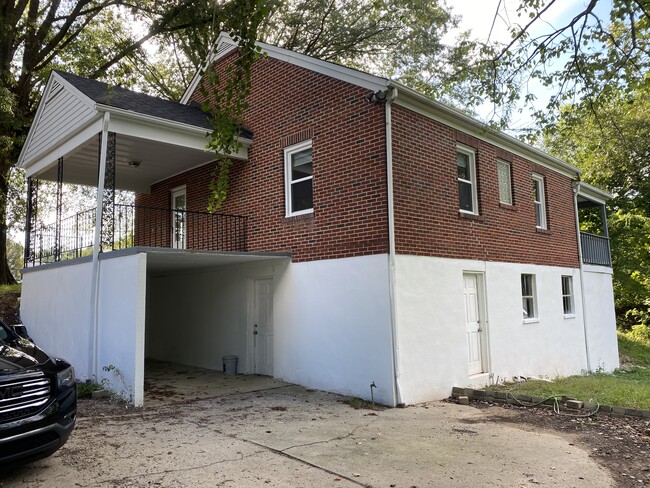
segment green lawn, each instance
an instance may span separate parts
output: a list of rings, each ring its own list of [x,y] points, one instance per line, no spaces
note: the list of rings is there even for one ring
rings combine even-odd
[[[521,383],[503,385],[496,389],[542,397],[564,395],[586,401],[596,401],[602,404],[607,405],[650,410],[650,336],[648,328],[637,327],[634,332],[618,333],[619,352],[621,359],[621,368],[610,374],[596,373],[583,376],[574,376],[556,379],[552,382],[540,381],[529,381]]]

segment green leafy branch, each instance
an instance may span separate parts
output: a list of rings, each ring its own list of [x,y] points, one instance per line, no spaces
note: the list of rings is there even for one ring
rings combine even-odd
[[[229,12],[229,23],[237,27],[227,31],[238,46],[238,52],[232,61],[222,66],[210,66],[206,68],[200,90],[204,99],[203,110],[210,114],[210,123],[213,129],[209,135],[208,148],[216,153],[216,166],[211,175],[209,186],[208,211],[213,212],[219,209],[227,197],[229,175],[233,162],[232,155],[237,153],[241,148],[240,134],[244,123],[244,115],[249,106],[248,100],[251,90],[251,68],[253,63],[261,54],[261,48],[256,45],[257,29],[268,11],[262,0],[248,0],[236,3],[235,12]]]

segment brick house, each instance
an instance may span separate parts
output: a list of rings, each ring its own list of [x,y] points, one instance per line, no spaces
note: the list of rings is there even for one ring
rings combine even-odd
[[[221,370],[223,356],[238,355],[238,372],[269,375],[306,386],[367,398],[374,382],[376,399],[388,405],[409,404],[446,397],[453,385],[482,385],[513,376],[555,377],[600,368],[611,370],[618,366],[610,260],[604,209],[607,194],[580,181],[580,170],[400,84],[261,43],[267,56],[256,61],[252,70],[252,89],[239,151],[230,176],[228,198],[218,214],[205,213],[214,156],[205,150],[207,123],[199,108],[201,75],[197,73],[179,105],[60,72],[52,73],[18,164],[29,176],[28,227],[21,313],[31,335],[49,349],[73,361],[80,377],[105,378],[137,404],[142,403],[146,358]],[[98,186],[97,208],[46,226],[39,225],[37,195],[39,179]],[[236,54],[236,43],[222,34],[209,61],[211,69],[222,69]],[[578,231],[582,212],[601,213],[602,233],[594,235]],[[115,188],[136,191],[135,205],[120,205],[113,200]],[[120,381],[102,368],[109,364],[120,369]],[[64,328],[77,340],[71,342],[56,332]]]

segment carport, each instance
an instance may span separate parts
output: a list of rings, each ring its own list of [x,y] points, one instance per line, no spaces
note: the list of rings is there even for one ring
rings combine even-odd
[[[259,253],[224,253],[166,249],[155,249],[146,251],[146,300],[144,358],[157,366],[159,377],[161,365],[168,364],[222,371],[222,357],[237,356],[237,373],[263,375],[273,377],[273,297],[274,283],[290,258],[286,255]],[[148,379],[146,373],[152,368],[145,368],[145,383]],[[173,366],[168,370],[172,373],[179,366]]]

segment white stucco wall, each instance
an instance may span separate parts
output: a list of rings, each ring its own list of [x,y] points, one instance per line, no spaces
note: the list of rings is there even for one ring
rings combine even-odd
[[[23,276],[21,299],[21,320],[27,327],[28,332],[38,345],[52,355],[64,358],[74,366],[78,378],[84,379],[92,377],[92,338],[89,327],[91,302],[90,298],[92,266],[90,262],[70,264],[28,270]]]
[[[408,256],[401,255],[396,257],[396,297],[398,333],[399,366],[398,370],[403,402],[412,403],[447,397],[453,386],[487,384],[490,380],[488,374],[468,377],[463,288],[463,272],[483,272],[486,286],[486,309],[488,322],[484,336],[487,343],[486,373],[493,373],[493,379],[516,376],[540,376],[553,377],[579,373],[587,368],[580,290],[580,274],[578,269],[554,267]],[[522,273],[535,273],[539,321],[524,323],[522,316],[521,277]],[[573,275],[576,316],[565,318],[562,306],[561,275]],[[612,324],[604,324],[593,335],[602,335],[600,339],[589,337],[610,354],[616,354],[616,342]],[[587,291],[594,296],[593,301],[598,301],[602,291],[591,285]]]
[[[590,358],[590,365],[592,370],[598,370],[611,371],[619,367],[619,360],[616,330],[616,319],[614,305],[614,299],[611,268],[600,266],[585,266],[583,274],[584,278],[586,319]]]
[[[137,406],[142,405],[144,388],[144,349],[146,286],[146,253],[141,253],[117,258],[100,260],[100,279],[98,308],[99,330],[98,371],[99,381],[109,386],[111,390],[130,400]]]
[[[388,277],[388,259],[386,255],[371,256],[288,264],[276,277],[274,321],[276,326],[275,375],[288,381],[316,388],[370,399],[370,383],[376,383],[375,399],[382,403],[392,405],[395,401],[393,392]]]

